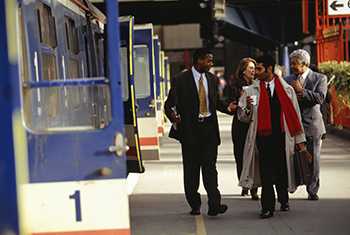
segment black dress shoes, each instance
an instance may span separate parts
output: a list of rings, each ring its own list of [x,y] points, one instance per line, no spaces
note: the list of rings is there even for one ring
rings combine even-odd
[[[251,194],[251,199],[254,200],[259,200],[259,195],[258,197],[257,193],[253,194]]]
[[[312,201],[319,200],[319,198],[317,194],[309,194],[308,199],[309,200],[314,200]]]
[[[222,214],[226,212],[228,208],[228,206],[224,204],[221,204],[218,208],[214,209],[211,209],[211,207],[208,211],[208,215],[211,216],[217,216],[218,214]]]
[[[266,219],[274,216],[272,215],[274,214],[273,211],[268,210],[266,211],[262,211],[260,215],[261,220],[262,219]]]
[[[241,195],[241,196],[245,196],[248,195],[248,189],[247,188],[242,188]]]
[[[282,211],[289,211],[290,209],[289,204],[287,203],[282,203],[280,209]]]
[[[200,209],[193,209],[190,211],[190,215],[200,215],[201,214]]]

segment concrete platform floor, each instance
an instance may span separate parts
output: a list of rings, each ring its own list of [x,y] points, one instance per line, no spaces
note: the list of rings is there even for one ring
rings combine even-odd
[[[226,235],[281,234],[350,235],[350,141],[331,135],[324,141],[321,158],[321,186],[319,194],[320,201],[306,201],[307,194],[304,187],[300,187],[296,192],[290,195],[291,212],[278,212],[279,204],[276,205],[277,212],[273,218],[264,221],[259,218],[260,205],[259,201],[253,201],[248,197],[239,196],[241,190],[238,186],[232,148],[230,129],[231,125],[231,117],[224,115],[219,115],[222,143],[219,149],[218,160],[219,188],[222,194],[222,202],[228,205],[229,209],[225,214],[213,218],[206,215],[207,210],[205,190],[201,184],[200,191],[202,195],[202,215],[193,217],[188,214],[189,208],[185,200],[183,188],[181,153],[180,144],[166,137],[161,137],[161,161],[149,161],[145,163],[146,172],[138,177],[138,181],[130,196],[131,229],[133,235]]]

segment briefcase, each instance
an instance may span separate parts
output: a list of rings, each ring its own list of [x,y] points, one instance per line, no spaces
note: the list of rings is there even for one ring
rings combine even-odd
[[[295,177],[296,185],[308,185],[311,181],[312,174],[313,170],[313,156],[306,150],[304,151],[295,151],[295,153],[293,157],[294,159]]]
[[[177,140],[180,141],[179,132],[179,130],[174,128],[174,126],[172,125],[169,133],[169,137]]]

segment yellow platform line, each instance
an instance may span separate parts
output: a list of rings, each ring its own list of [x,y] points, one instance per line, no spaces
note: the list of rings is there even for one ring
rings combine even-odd
[[[197,215],[199,216],[195,216],[196,222],[196,235],[207,235],[206,229],[205,226],[204,220],[202,215]]]

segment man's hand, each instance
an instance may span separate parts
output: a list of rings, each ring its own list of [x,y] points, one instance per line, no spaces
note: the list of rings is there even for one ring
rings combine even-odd
[[[300,93],[296,93],[298,101],[302,100],[303,96],[304,96],[303,93],[304,92],[298,92]]]
[[[253,99],[251,96],[247,96],[246,99],[247,107],[245,107],[249,110],[252,110],[254,100]]]
[[[227,110],[231,113],[235,112],[238,106],[236,101],[232,101],[227,108]]]
[[[299,80],[293,80],[291,83],[292,86],[297,94],[300,93],[302,93],[304,89],[303,88]]]
[[[306,150],[306,146],[305,143],[297,143],[296,146],[295,145],[297,151],[305,151]]]
[[[178,116],[175,112],[172,112],[171,115],[171,122],[174,123],[179,124],[181,122],[181,118],[179,114]]]

